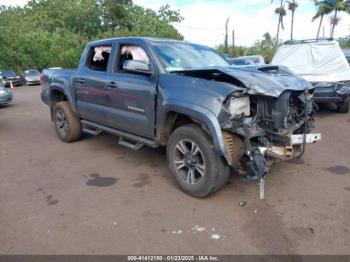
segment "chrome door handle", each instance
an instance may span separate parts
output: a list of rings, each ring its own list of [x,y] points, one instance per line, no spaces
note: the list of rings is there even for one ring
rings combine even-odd
[[[84,79],[77,79],[77,82],[83,84],[87,83],[86,82],[86,80]]]
[[[107,86],[106,84],[107,88],[117,88],[118,87],[118,83],[117,83],[113,81],[111,81],[107,82]]]

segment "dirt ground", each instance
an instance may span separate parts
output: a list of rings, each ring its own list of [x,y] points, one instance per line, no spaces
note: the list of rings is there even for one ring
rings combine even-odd
[[[164,153],[160,150],[144,148],[136,152],[120,146],[116,137],[104,134],[97,137],[86,136],[79,142],[68,144],[61,142],[56,136],[53,125],[49,118],[49,109],[40,101],[40,87],[21,87],[13,90],[14,100],[10,106],[0,108],[0,254],[217,254],[350,254],[350,114],[340,114],[329,108],[322,108],[317,117],[316,130],[322,132],[323,141],[309,146],[302,160],[277,164],[266,180],[266,200],[258,200],[257,184],[247,184],[236,177],[220,192],[207,199],[191,198],[178,190],[169,178]],[[240,201],[245,201],[247,205],[240,207]]]

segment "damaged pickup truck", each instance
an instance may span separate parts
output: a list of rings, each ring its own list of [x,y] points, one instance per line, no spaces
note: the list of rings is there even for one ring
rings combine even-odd
[[[83,132],[95,135],[105,132],[119,136],[119,144],[136,150],[145,145],[152,147],[166,146],[168,164],[172,175],[180,188],[189,195],[197,197],[205,197],[217,191],[225,185],[230,176],[230,169],[246,169],[246,181],[260,181],[261,198],[263,198],[264,177],[268,174],[270,158],[286,160],[302,156],[307,143],[313,143],[320,139],[320,134],[310,134],[314,121],[313,87],[309,83],[282,67],[262,66],[243,68],[234,68],[223,58],[213,50],[207,47],[180,41],[148,38],[115,38],[89,43],[83,52],[78,70],[44,70],[42,78],[42,100],[49,105],[57,134],[63,142],[72,142],[78,140]]]

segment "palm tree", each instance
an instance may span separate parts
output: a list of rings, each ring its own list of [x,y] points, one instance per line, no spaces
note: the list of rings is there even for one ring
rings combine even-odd
[[[319,37],[321,28],[323,21],[324,16],[327,15],[332,12],[332,8],[328,0],[318,1],[316,0],[314,1],[317,8],[317,11],[312,20],[313,21],[317,19],[318,18],[320,18],[320,21],[317,33],[316,39],[320,38]]]
[[[283,17],[286,16],[286,11],[284,7],[284,1],[282,0],[280,2],[280,7],[279,7],[275,9],[275,13],[279,16],[277,32],[276,41],[276,46],[277,46],[279,42],[279,38],[280,26],[284,31]],[[271,0],[271,3],[273,3],[273,0]]]
[[[333,38],[334,30],[335,26],[337,26],[341,20],[341,18],[334,15],[335,16],[331,16],[330,19],[331,30],[330,35],[331,33],[330,37]]]
[[[294,18],[295,12],[299,5],[295,0],[294,0],[291,2],[288,1],[288,9],[292,12],[291,25],[291,40],[293,40],[293,36],[294,22]]]
[[[340,12],[343,12],[350,13],[350,1],[348,0],[324,0],[320,1],[314,0],[315,4],[317,8],[317,11],[314,17],[313,16],[313,21],[318,18],[321,17],[317,35],[318,39],[324,15],[327,15],[334,11],[334,14],[331,25],[330,37],[333,38],[334,34],[335,28],[339,21],[338,16]]]
[[[338,13],[343,12],[350,13],[350,1],[348,0],[333,0],[332,5],[334,11],[334,15],[332,18],[331,23],[332,21],[331,33],[330,37],[333,38],[336,25],[339,23]]]

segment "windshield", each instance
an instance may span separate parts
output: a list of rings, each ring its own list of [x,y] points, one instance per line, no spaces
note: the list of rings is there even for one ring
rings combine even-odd
[[[40,72],[37,70],[28,70],[23,73],[27,76],[40,76]]]
[[[172,42],[162,42],[160,43],[155,43],[154,45],[156,53],[164,67],[167,72],[198,69],[219,66],[231,66],[226,60],[213,50],[207,47],[196,45],[184,43]]]
[[[16,75],[13,71],[9,70],[6,70],[2,71],[2,76],[5,77],[15,77]]]

